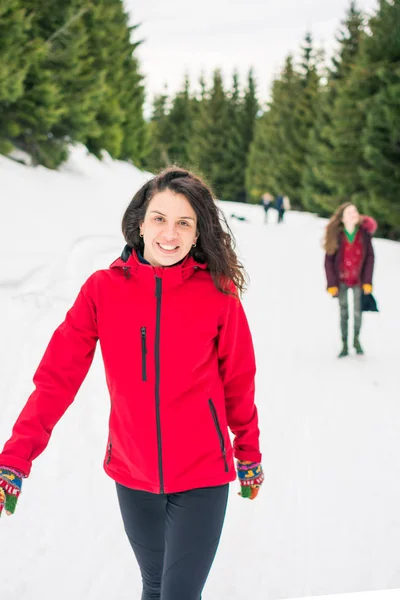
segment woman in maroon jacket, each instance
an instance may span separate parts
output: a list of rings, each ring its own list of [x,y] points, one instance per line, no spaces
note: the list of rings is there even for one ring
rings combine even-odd
[[[375,220],[370,217],[360,215],[356,207],[350,201],[339,206],[327,225],[325,239],[325,266],[328,292],[334,297],[339,297],[341,331],[343,347],[338,357],[344,357],[348,355],[348,289],[353,290],[354,306],[354,333],[353,344],[357,354],[363,354],[363,350],[359,340],[362,318],[362,294],[370,294],[372,290],[372,282],[374,263],[374,253],[371,238],[377,227]]]
[[[218,545],[225,514],[229,483],[239,476],[242,497],[255,498],[263,480],[257,412],[254,401],[255,362],[251,335],[239,297],[244,288],[243,269],[233,249],[233,240],[229,231],[223,228],[221,216],[208,187],[198,178],[186,170],[171,167],[149,181],[134,196],[123,217],[122,229],[127,244],[121,256],[109,268],[95,272],[85,283],[65,320],[55,332],[34,377],[35,389],[26,403],[0,456],[0,509],[13,514],[23,478],[29,475],[32,462],[45,448],[55,425],[72,402],[90,367],[98,339],[101,347],[111,402],[108,439],[103,468],[115,482],[125,529],[141,569],[143,584],[143,600],[199,600]],[[235,437],[232,448],[228,427]]]

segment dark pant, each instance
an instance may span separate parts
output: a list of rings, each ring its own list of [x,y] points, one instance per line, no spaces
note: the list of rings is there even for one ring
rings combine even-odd
[[[281,208],[282,209],[278,209],[278,223],[283,222],[285,211],[285,209]]]
[[[179,493],[158,495],[125,487],[117,483],[117,493],[125,529],[141,571],[143,586],[142,600],[199,600],[217,550],[224,520],[228,498],[229,484],[215,487],[195,489]]]
[[[340,284],[339,293],[340,319],[342,339],[347,339],[348,335],[348,320],[349,316],[348,303],[348,290],[353,289],[354,309],[354,336],[358,336],[360,332],[362,320],[362,313],[361,306],[362,290],[360,286],[348,286],[344,284]]]

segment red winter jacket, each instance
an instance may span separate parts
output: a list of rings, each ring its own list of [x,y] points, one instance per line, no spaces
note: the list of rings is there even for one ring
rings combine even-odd
[[[35,388],[18,418],[11,437],[0,456],[0,464],[13,467],[28,475],[33,461],[46,447],[54,426],[72,402],[90,367],[98,339],[101,347],[111,402],[108,442],[103,467],[110,477],[127,487],[157,493],[172,493],[199,487],[222,485],[236,478],[233,455],[242,460],[260,461],[258,419],[254,399],[255,361],[251,336],[245,314],[238,298],[218,292],[206,267],[188,256],[181,264],[165,268],[142,264],[135,254],[125,250],[121,258],[116,260],[109,269],[96,272],[87,280],[61,326],[55,331],[34,377]],[[233,450],[227,427],[234,433]]]
[[[371,217],[362,215],[360,227],[359,231],[362,250],[359,280],[361,284],[372,284],[374,265],[374,253],[371,238],[377,228],[377,222]],[[339,287],[341,279],[340,272],[343,258],[344,246],[344,238],[342,230],[338,238],[338,248],[335,253],[330,255],[325,254],[325,268],[327,283],[327,288],[332,287]]]

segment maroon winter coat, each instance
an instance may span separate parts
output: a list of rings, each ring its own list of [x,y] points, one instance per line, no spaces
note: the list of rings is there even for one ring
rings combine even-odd
[[[362,218],[360,228],[362,251],[360,274],[360,281],[361,285],[367,283],[372,284],[374,264],[374,253],[371,238],[377,227],[376,221],[372,218],[366,216]],[[343,241],[343,232],[339,233],[339,245],[337,251],[331,255],[325,254],[325,269],[327,281],[327,288],[332,287],[339,287],[340,283],[340,267],[342,260],[344,246]]]
[[[126,253],[108,268],[94,273],[83,286],[64,322],[55,332],[34,377],[36,387],[17,420],[11,437],[0,456],[0,465],[11,466],[28,475],[33,461],[46,447],[54,426],[72,402],[90,366],[99,339],[111,401],[108,442],[104,460],[105,471],[116,481],[131,488],[157,493],[171,493],[199,487],[222,485],[236,478],[233,456],[243,460],[260,461],[258,420],[254,399],[255,361],[251,336],[245,314],[239,298],[218,291],[205,267],[189,256],[180,264],[168,268],[154,267],[141,263],[135,253]],[[228,426],[234,435],[233,449],[230,441]]]

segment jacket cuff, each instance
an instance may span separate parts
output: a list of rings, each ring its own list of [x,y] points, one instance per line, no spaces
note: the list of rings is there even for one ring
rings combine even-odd
[[[255,450],[254,451],[235,449],[234,451],[234,455],[236,459],[244,461],[248,461],[260,463],[262,459],[262,456],[260,452]]]
[[[32,463],[16,457],[0,454],[0,466],[5,467],[12,468],[20,472],[23,476],[25,478],[29,476],[32,464]]]

